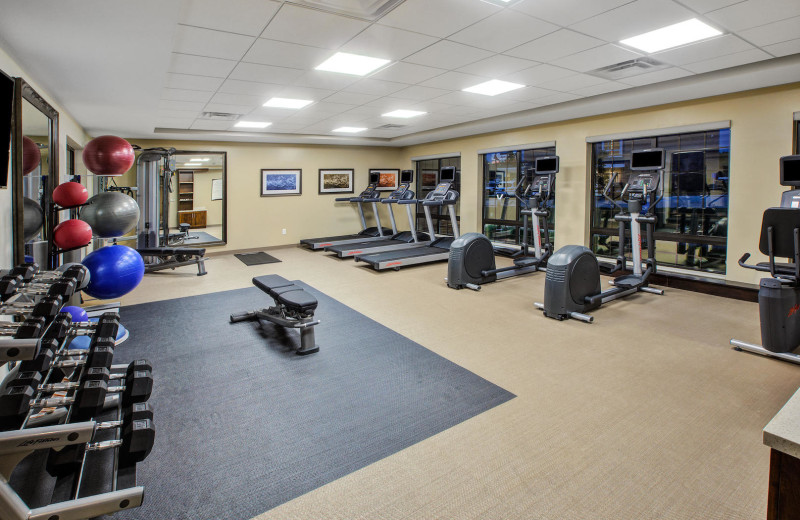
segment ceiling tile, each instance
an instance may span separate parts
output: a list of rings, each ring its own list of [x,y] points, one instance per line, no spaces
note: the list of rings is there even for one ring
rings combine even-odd
[[[215,130],[222,131],[227,130],[233,126],[237,122],[233,121],[218,121],[210,120],[198,119],[191,125],[191,129],[202,130]]]
[[[368,22],[289,4],[284,4],[260,36],[264,38],[331,49],[336,49],[369,26]]]
[[[727,34],[720,37],[688,45],[675,49],[653,54],[652,57],[657,60],[674,65],[682,65],[710,59],[747,50],[753,49],[754,47],[740,38],[731,34]]]
[[[788,19],[782,20],[739,32],[739,36],[756,45],[761,47],[795,39],[800,38],[800,17],[794,17]]]
[[[197,102],[174,100],[167,100],[161,99],[158,104],[159,109],[201,112],[206,104],[203,102]]]
[[[800,39],[796,39],[785,42],[764,47],[764,51],[765,50],[775,56],[781,57],[786,56],[793,54],[800,53]]]
[[[413,84],[422,82],[446,72],[445,69],[431,67],[403,62],[398,62],[392,64],[386,68],[370,76],[369,78],[402,83]]]
[[[382,97],[378,95],[350,92],[340,91],[325,98],[325,102],[340,103],[350,105],[360,105]]]
[[[348,86],[362,79],[357,76],[326,71],[308,70],[293,82],[293,85],[300,87],[320,88],[330,90],[339,90]]]
[[[487,58],[493,54],[492,52],[445,40],[442,40],[435,44],[406,58],[406,62],[447,69],[455,69],[480,60]]]
[[[277,84],[288,84],[299,78],[304,73],[301,70],[257,64],[247,63],[239,63],[230,74],[230,78],[248,81]]]
[[[518,57],[541,62],[549,62],[579,52],[603,45],[604,41],[566,29],[562,29],[505,52],[505,54]]]
[[[182,54],[176,53],[172,53],[169,71],[175,73],[222,78],[227,77],[238,63],[235,61]]]
[[[730,31],[738,31],[793,17],[800,15],[800,1],[796,0],[748,0],[707,14],[709,19],[720,24]]]
[[[419,84],[422,86],[450,90],[459,90],[476,85],[491,79],[490,77],[463,73],[459,72],[450,71]]]
[[[676,67],[670,67],[670,68],[659,70],[622,79],[619,80],[619,82],[635,86],[639,86],[671,80],[692,75],[692,73],[684,69]]]
[[[353,108],[353,105],[328,102],[323,100],[322,102],[316,103],[302,110],[303,115],[308,116],[330,116],[344,112]]]
[[[202,111],[211,112],[217,112],[237,114],[242,115],[247,114],[252,111],[253,107],[247,106],[235,105],[220,103],[207,103]]]
[[[496,55],[460,68],[458,72],[472,74],[489,77],[498,77],[515,72],[526,69],[538,64],[537,62],[505,55]]]
[[[172,88],[163,88],[161,95],[161,99],[169,100],[188,101],[192,101],[205,103],[209,101],[213,94],[212,92],[180,89]]]
[[[745,0],[681,0],[684,5],[702,14],[744,1]]]
[[[738,66],[766,59],[773,58],[769,54],[759,49],[752,49],[752,50],[741,52],[686,65],[682,67],[696,73],[702,73],[720,69]]]
[[[167,128],[186,129],[190,128],[195,119],[194,117],[182,118],[164,118],[159,116],[155,121],[155,128]]]
[[[162,119],[180,119],[191,118],[193,119],[201,112],[197,110],[192,110],[188,111],[184,110],[158,109],[157,116]]]
[[[556,31],[559,27],[550,23],[507,9],[505,9],[448,37],[449,40],[496,52],[502,52],[549,33]]]
[[[553,61],[552,64],[561,67],[574,70],[581,72],[585,72],[617,63],[628,60],[634,59],[642,55],[612,44],[605,45],[584,51]]]
[[[571,28],[575,30],[609,42],[616,41],[638,35],[656,29],[696,17],[695,13],[670,0],[637,0],[584,21],[574,24]]]
[[[541,84],[539,87],[561,92],[571,92],[585,87],[599,85],[608,82],[608,80],[585,74],[577,74],[570,77]]]
[[[436,102],[480,108],[491,108],[509,104],[508,99],[502,99],[497,96],[489,96],[459,91],[455,91],[433,99]]]
[[[547,64],[542,64],[514,73],[502,77],[503,80],[520,83],[528,85],[535,85],[575,75],[574,71]]]
[[[278,91],[284,88],[282,85],[268,84],[249,81],[244,81],[232,79],[227,79],[218,90],[219,92],[233,94],[240,94],[258,96],[265,98],[275,96]]]
[[[239,60],[245,53],[255,40],[254,37],[213,30],[198,28],[179,24],[176,29],[173,41],[173,50],[179,53],[233,60]]]
[[[280,8],[281,3],[269,0],[227,0],[223,2],[216,0],[188,0],[183,3],[179,20],[183,24],[253,36],[257,36],[264,28],[269,20]]]
[[[575,100],[583,97],[574,93],[560,93],[555,93],[549,96],[537,99],[537,102],[543,106],[556,104]]]
[[[278,41],[258,38],[242,59],[242,61],[300,69],[311,69],[326,60],[331,54],[331,50]]]
[[[449,92],[450,91],[441,89],[415,85],[400,91],[393,93],[391,97],[408,100],[419,101],[429,100]]]
[[[328,89],[306,87],[302,87],[295,85],[286,86],[275,94],[276,97],[280,97],[298,99],[304,99],[318,101],[320,101],[335,93],[334,90]]]
[[[526,101],[531,101],[550,96],[554,93],[554,89],[548,89],[537,87],[529,86],[524,88],[509,92],[501,95],[505,98],[513,100]],[[559,89],[557,90],[567,90],[565,89]]]
[[[164,87],[172,88],[203,91],[208,91],[212,92],[217,90],[222,84],[224,80],[220,78],[194,75],[167,73],[165,79]]]
[[[515,4],[510,8],[562,26],[567,26],[630,2],[632,0],[525,0]]]
[[[296,114],[299,111],[291,109],[281,109],[269,107],[263,107],[261,106],[248,113],[248,118],[260,121],[266,121],[274,123],[285,120]]]
[[[378,96],[386,96],[392,93],[407,87],[406,84],[381,80],[370,78],[366,78],[360,80],[345,88],[342,90],[349,92],[353,92],[365,94],[370,94]]]
[[[210,102],[217,103],[221,103],[233,105],[248,106],[254,108],[257,106],[261,106],[267,99],[261,96],[256,96],[241,94],[235,94],[218,92],[211,98]]]
[[[272,132],[285,133],[292,133],[297,132],[307,125],[299,124],[289,123],[285,121],[279,121],[270,126],[269,129]]]
[[[573,90],[572,93],[587,97],[604,94],[629,88],[632,86],[612,81],[608,81],[608,82],[596,85],[589,86]]]
[[[338,50],[351,53],[393,60],[400,60],[438,41],[438,39],[430,36],[382,25],[373,24],[344,45]]]
[[[502,9],[501,7],[478,1],[465,2],[461,0],[406,0],[379,20],[379,24],[444,38]]]

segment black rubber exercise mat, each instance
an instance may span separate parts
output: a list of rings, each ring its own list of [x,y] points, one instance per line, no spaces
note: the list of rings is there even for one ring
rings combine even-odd
[[[255,287],[125,307],[121,311],[122,321],[131,332],[130,339],[116,349],[115,364],[147,357],[154,366],[155,387],[150,402],[155,410],[156,444],[149,458],[138,465],[138,482],[145,487],[145,504],[139,509],[114,514],[114,518],[166,520],[247,520],[294,498],[399,451],[507,401],[515,396],[301,282],[297,282],[318,298],[316,337],[320,352],[298,357],[289,345],[299,342],[297,330],[285,331],[267,322],[261,329],[256,322],[229,323],[229,314],[271,304],[271,299]]]
[[[281,262],[282,261],[264,252],[257,252],[253,253],[249,253],[235,254],[234,256],[244,263],[249,266],[258,265]]]

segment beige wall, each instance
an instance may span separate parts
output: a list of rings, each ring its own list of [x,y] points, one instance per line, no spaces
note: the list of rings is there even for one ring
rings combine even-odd
[[[222,225],[223,200],[211,200],[212,184],[212,179],[223,179],[223,169],[210,169],[207,171],[196,171],[194,174],[194,183],[193,204],[194,210],[205,210],[207,213],[207,226]],[[171,201],[171,207],[177,208],[177,197],[173,206]]]
[[[561,163],[556,192],[556,248],[569,244],[588,244],[589,203],[590,193],[589,151],[585,139],[590,136],[731,120],[730,189],[730,205],[727,268],[727,279],[755,284],[760,277],[758,273],[740,268],[736,263],[744,252],[754,252],[757,248],[757,241],[763,209],[779,204],[782,188],[778,181],[778,157],[792,153],[793,113],[800,110],[800,83],[787,86],[778,87],[563,122],[408,147],[403,152],[406,164],[411,157],[454,152],[461,152],[461,224],[464,232],[480,231],[482,179],[477,150],[519,144],[554,141]]]

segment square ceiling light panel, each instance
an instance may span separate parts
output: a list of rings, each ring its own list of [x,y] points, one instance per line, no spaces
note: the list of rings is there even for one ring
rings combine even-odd
[[[623,40],[620,43],[651,53],[708,39],[722,34],[722,32],[706,24],[695,18]]]
[[[407,110],[402,109],[382,114],[383,117],[387,117],[408,118],[414,117],[426,114],[427,113],[423,111]]]
[[[466,88],[461,89],[466,92],[475,93],[489,96],[493,96],[525,87],[525,85],[495,79]]]
[[[390,60],[340,52],[338,52],[314,69],[319,70],[361,76],[366,75],[388,64]]]
[[[282,108],[295,109],[300,109],[314,102],[311,100],[287,98],[273,97],[263,104],[264,107]]]
[[[268,127],[273,123],[269,122],[245,121],[238,121],[234,126],[238,128],[262,129]]]
[[[368,130],[364,127],[354,127],[345,126],[334,129],[333,132],[352,133],[357,133]]]

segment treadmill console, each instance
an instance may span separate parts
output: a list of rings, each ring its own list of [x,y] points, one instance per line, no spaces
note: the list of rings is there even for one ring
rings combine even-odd
[[[432,200],[440,200],[444,199],[451,186],[451,182],[443,182],[438,184],[434,191],[429,194],[425,199]]]
[[[405,183],[401,183],[397,189],[390,193],[387,199],[397,200],[401,200],[405,198],[410,198],[405,196],[409,190],[409,184]]]

